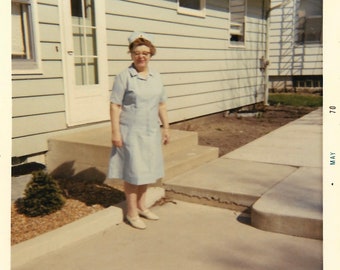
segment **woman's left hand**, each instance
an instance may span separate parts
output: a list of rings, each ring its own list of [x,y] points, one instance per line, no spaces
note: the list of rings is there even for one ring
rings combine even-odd
[[[170,135],[169,128],[163,128],[162,139],[162,143],[165,145],[169,143],[170,141]]]

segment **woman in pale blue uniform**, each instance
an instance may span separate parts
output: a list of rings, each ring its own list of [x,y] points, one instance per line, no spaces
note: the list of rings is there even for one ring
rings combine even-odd
[[[112,133],[112,151],[109,166],[108,178],[119,178],[124,180],[124,189],[127,202],[127,213],[126,217],[129,223],[134,227],[141,229],[145,229],[147,225],[139,218],[141,216],[154,221],[160,218],[145,207],[145,198],[148,184],[153,183],[164,176],[164,169],[162,151],[162,143],[166,145],[169,141],[169,125],[165,101],[166,101],[166,96],[159,73],[149,68],[148,64],[152,56],[155,54],[156,50],[153,44],[151,35],[139,32],[134,32],[129,38],[129,50],[133,63],[116,77],[114,83],[110,100],[111,101],[110,110]],[[159,119],[164,127],[161,132]]]

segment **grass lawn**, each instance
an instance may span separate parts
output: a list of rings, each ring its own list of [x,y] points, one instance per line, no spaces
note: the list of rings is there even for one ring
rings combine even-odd
[[[295,106],[300,107],[298,106],[315,107],[321,107],[322,105],[322,96],[314,95],[301,94],[289,93],[270,93],[269,96],[269,104],[272,105],[278,105],[276,104]]]

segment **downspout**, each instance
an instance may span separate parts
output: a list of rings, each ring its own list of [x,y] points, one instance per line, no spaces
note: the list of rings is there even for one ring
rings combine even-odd
[[[269,105],[268,101],[269,97],[269,91],[268,87],[269,83],[269,77],[268,70],[267,66],[269,65],[269,56],[270,58],[269,51],[269,39],[270,21],[270,17],[271,11],[275,10],[275,9],[283,7],[290,3],[293,0],[286,0],[282,2],[282,3],[270,8],[270,6],[266,12],[265,16],[266,22],[266,32],[265,51],[265,55],[261,62],[263,66],[264,74],[264,81],[265,95],[264,104],[265,106]]]

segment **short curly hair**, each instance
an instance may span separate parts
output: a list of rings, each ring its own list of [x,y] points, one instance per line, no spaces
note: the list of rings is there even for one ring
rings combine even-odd
[[[139,46],[145,45],[146,46],[150,48],[150,52],[151,56],[155,55],[156,53],[156,49],[154,45],[148,40],[143,38],[137,38],[136,40],[132,42],[129,46],[129,52],[132,53],[133,49]]]

